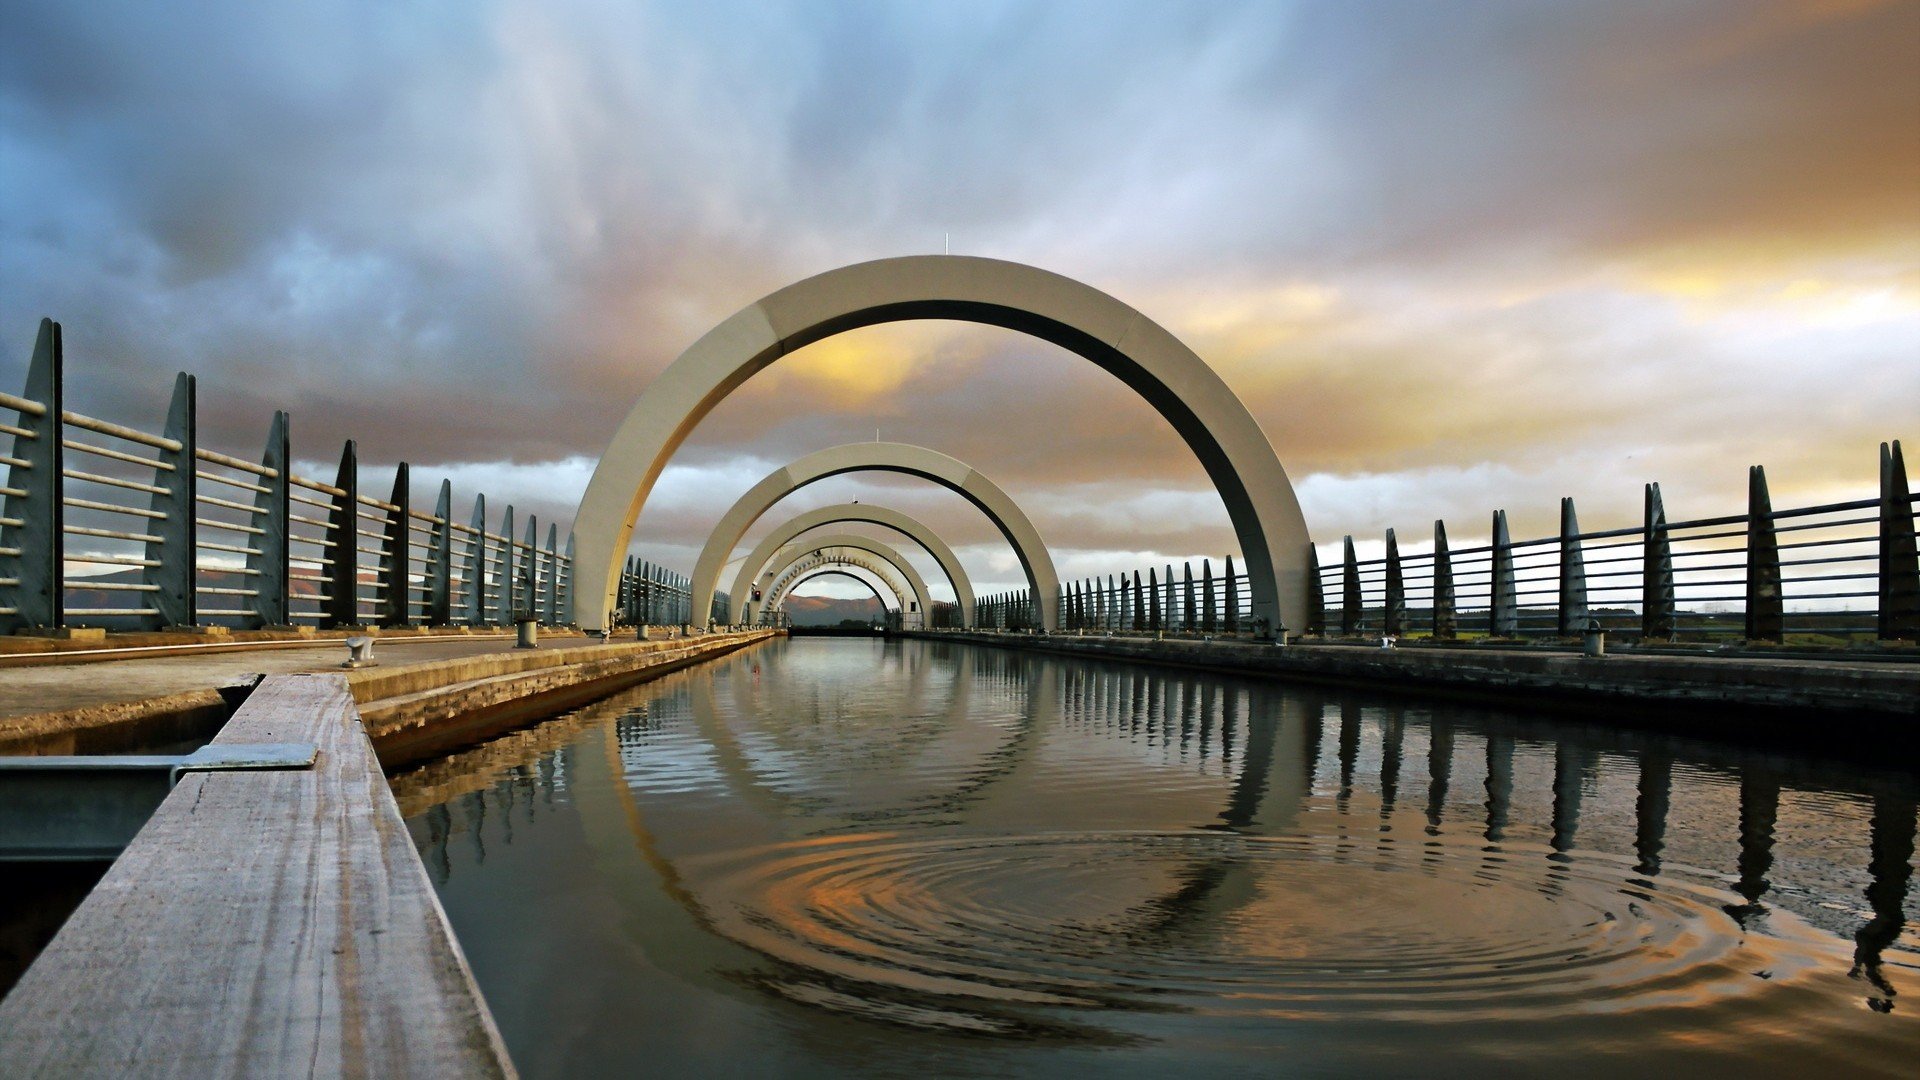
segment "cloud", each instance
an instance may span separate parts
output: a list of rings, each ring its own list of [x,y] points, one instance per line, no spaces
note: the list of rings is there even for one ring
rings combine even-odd
[[[1033,262],[1104,288],[1167,326],[1223,373],[1277,445],[1320,539],[1481,520],[1496,505],[1536,528],[1568,493],[1596,520],[1636,513],[1640,482],[1662,480],[1672,504],[1726,509],[1748,463],[1768,463],[1779,500],[1868,491],[1875,443],[1909,431],[1920,376],[1920,84],[1910,72],[1920,6],[1870,0],[1476,5],[637,4],[477,3],[117,6],[14,3],[0,17],[0,336],[0,387],[17,381],[39,316],[64,320],[75,407],[127,423],[156,423],[175,369],[200,374],[204,443],[254,457],[274,409],[291,410],[296,453],[325,475],[350,437],[374,479],[406,459],[425,499],[441,478],[564,525],[589,469],[634,399],[680,350],[729,313],[796,278],[862,259],[943,248]],[[1075,574],[1112,560],[1180,560],[1236,547],[1206,478],[1169,426],[1113,379],[1058,349],[1005,331],[934,323],[872,328],[819,343],[752,379],[694,431],[641,517],[638,543],[653,559],[687,567],[723,507],[766,471],[809,451],[882,433],[961,456],[1012,491]],[[819,485],[782,506],[877,494],[928,516],[986,581],[1018,583],[1005,545],[975,509],[925,486],[864,476]]]

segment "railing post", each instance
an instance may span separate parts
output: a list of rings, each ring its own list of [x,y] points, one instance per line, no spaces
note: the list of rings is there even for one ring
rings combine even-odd
[[[1652,640],[1671,640],[1675,634],[1675,593],[1670,540],[1658,483],[1646,484],[1644,503],[1642,608],[1642,638]]]
[[[653,585],[653,569],[646,559],[635,560],[633,554],[626,557],[626,576],[628,583],[626,590],[626,621],[637,626],[649,626],[666,621],[660,614],[660,599]]]
[[[327,582],[328,597],[323,609],[322,628],[358,626],[358,500],[357,449],[354,440],[348,440],[344,447],[334,486],[343,493],[334,497],[335,504],[326,533],[328,554],[331,564],[323,578]]]
[[[263,531],[248,545],[253,552],[247,558],[248,576],[257,592],[251,602],[253,628],[289,626],[291,622],[289,598],[290,580],[290,480],[291,466],[288,413],[276,411],[261,459],[263,468],[272,474],[261,478],[259,485],[269,490],[255,493],[253,523]]]
[[[1455,593],[1449,546],[1443,520],[1436,520],[1434,524],[1435,542],[1433,561],[1433,574],[1432,637],[1436,640],[1454,640],[1457,635],[1457,615],[1455,605]]]
[[[1162,600],[1160,584],[1156,569],[1150,567],[1148,573],[1148,630],[1157,633],[1164,631]]]
[[[1190,631],[1196,629],[1198,625],[1195,588],[1193,573],[1190,561],[1183,563],[1185,598],[1185,629]]]
[[[1917,556],[1913,506],[1900,443],[1881,444],[1878,638],[1884,641],[1920,639],[1920,560]]]
[[[181,372],[176,379],[163,435],[181,444],[178,451],[159,450],[158,461],[172,466],[171,470],[156,468],[153,483],[166,491],[151,495],[150,510],[165,517],[151,519],[149,534],[160,538],[145,544],[145,559],[160,565],[143,567],[142,583],[154,586],[152,610],[146,621],[153,630],[170,626],[187,627],[197,626],[197,592],[196,583],[198,498],[197,493],[196,386],[194,377]]]
[[[1343,564],[1341,633],[1343,637],[1355,636],[1359,629],[1362,598],[1355,547],[1351,535],[1346,535],[1343,542]]]
[[[628,555],[619,573],[613,599],[614,609],[613,613],[619,620],[629,624],[634,623],[634,558]]]
[[[1237,633],[1239,628],[1237,593],[1235,583],[1235,569],[1233,557],[1229,554],[1226,558],[1222,589],[1223,605],[1223,631],[1229,635]]]
[[[1310,636],[1324,636],[1326,631],[1325,589],[1318,561],[1316,547],[1309,541],[1307,548],[1308,596],[1304,633]]]
[[[1214,633],[1218,627],[1215,582],[1211,569],[1210,559],[1203,559],[1204,630],[1208,634]]]
[[[39,414],[21,411],[8,462],[6,492],[0,511],[0,632],[18,629],[57,629],[64,626],[64,513],[62,476],[64,465],[61,419],[63,411],[63,345],[60,325],[48,319],[41,320],[23,392],[25,398],[41,407]]]
[[[1511,540],[1504,510],[1495,510],[1492,521],[1491,598],[1489,617],[1489,636],[1496,638],[1510,638],[1518,635],[1518,621],[1515,578]]]
[[[557,523],[550,523],[547,540],[546,553],[546,564],[547,570],[544,606],[545,622],[550,626],[559,625],[559,592],[561,580],[561,568],[559,563]]]
[[[411,520],[410,509],[410,467],[405,461],[398,463],[390,503],[395,509],[388,511],[388,521],[384,531],[385,551],[381,557],[379,571],[383,586],[382,609],[380,625],[390,627],[411,626],[410,581]]]
[[[428,586],[428,601],[425,615],[428,625],[446,626],[452,623],[452,539],[453,531],[451,519],[452,496],[450,479],[444,479],[435,504],[432,546],[427,572]]]
[[[538,587],[539,577],[537,540],[537,515],[530,514],[528,518],[522,560],[520,564],[520,585],[518,589],[514,614],[515,619],[526,617],[538,619],[540,612]]]
[[[468,549],[468,562],[461,615],[469,626],[480,627],[486,625],[486,593],[488,541],[486,535],[487,516],[484,493],[478,493],[470,519],[471,532]]]
[[[515,614],[515,596],[517,581],[515,573],[514,520],[514,507],[509,503],[504,513],[501,534],[501,551],[494,612],[495,625],[511,627]]]
[[[1747,641],[1780,643],[1784,638],[1784,614],[1781,563],[1769,491],[1763,467],[1756,465],[1749,469],[1746,578],[1745,635]]]
[[[1574,501],[1571,497],[1564,497],[1561,502],[1559,568],[1556,631],[1558,638],[1580,637],[1585,631],[1588,618],[1587,593],[1582,546]]]
[[[1395,531],[1389,527],[1386,532],[1385,603],[1383,617],[1383,636],[1398,637],[1405,633],[1406,611],[1403,573]]]
[[[576,553],[574,534],[570,530],[564,550],[565,568],[565,575],[560,593],[559,619],[562,625],[573,626],[577,625],[575,602],[574,576]]]

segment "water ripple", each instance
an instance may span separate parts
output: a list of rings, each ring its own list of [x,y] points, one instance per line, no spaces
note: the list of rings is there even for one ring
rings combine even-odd
[[[1716,1002],[1783,987],[1832,954],[1832,944],[1789,916],[1777,913],[1764,937],[1744,932],[1723,909],[1740,901],[1733,894],[1672,879],[1641,881],[1624,861],[1595,856],[1552,862],[1546,849],[1488,850],[1434,840],[1370,842],[1364,850],[1323,837],[1256,837],[1221,831],[969,835],[874,833],[797,842],[698,860],[685,868],[717,930],[798,972],[783,992],[802,999],[844,998],[849,984],[884,1002],[886,990],[899,994],[888,1007],[916,1024],[937,1013],[943,1026],[979,1026],[979,1005],[1147,1009],[1223,1015],[1441,1020],[1532,1019]]]

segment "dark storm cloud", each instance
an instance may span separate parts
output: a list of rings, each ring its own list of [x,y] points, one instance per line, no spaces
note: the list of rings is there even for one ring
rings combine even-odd
[[[1713,487],[1752,459],[1801,469],[1808,492],[1851,478],[1860,449],[1910,423],[1920,302],[1920,81],[1911,76],[1920,5],[1810,0],[1801,3],[1439,4],[543,4],[9,5],[0,16],[0,342],[0,386],[15,381],[40,314],[66,322],[74,402],[131,423],[157,417],[174,369],[199,373],[208,444],[253,454],[273,408],[293,410],[298,451],[321,468],[350,436],[377,465],[403,458],[564,518],[591,461],[645,382],[715,321],[794,278],[865,258],[953,248],[1043,265],[1108,290],[1169,326],[1221,370],[1276,441],[1322,536],[1486,511],[1488,502],[1618,490],[1624,508],[1644,478]],[[1164,422],[1090,365],[1010,334],[945,327],[818,347],[752,380],[695,432],[642,525],[658,551],[692,552],[721,503],[779,462],[880,429],[973,461],[1017,493],[1056,544],[1088,551],[1223,551],[1231,536],[1208,500],[1204,476]],[[992,530],[936,498],[946,526],[986,549]]]

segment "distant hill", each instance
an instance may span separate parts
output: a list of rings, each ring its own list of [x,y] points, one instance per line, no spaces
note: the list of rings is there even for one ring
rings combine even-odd
[[[789,596],[784,602],[784,607],[794,625],[812,627],[836,627],[844,620],[856,620],[862,623],[869,623],[883,614],[884,609],[878,601],[870,597],[863,599],[842,599],[802,596]]]

